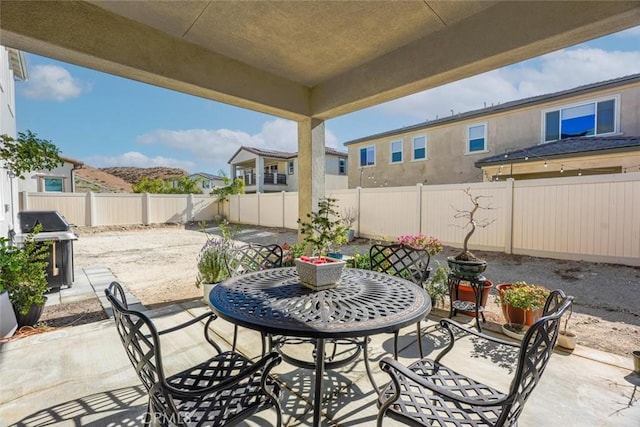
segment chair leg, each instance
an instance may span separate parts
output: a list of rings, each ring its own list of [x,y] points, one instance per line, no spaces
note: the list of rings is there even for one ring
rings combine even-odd
[[[397,332],[394,332],[394,359],[397,360],[398,360],[398,343],[399,331],[395,331]]]
[[[377,394],[380,390],[377,385],[373,377],[369,362],[368,346],[369,338],[370,337],[365,337],[363,343],[363,354],[366,372],[369,379]]]
[[[237,340],[238,330],[238,326],[236,325],[234,325],[234,331],[232,345],[232,351],[236,352]]]
[[[420,358],[423,359],[424,357],[422,342],[421,337],[421,323],[419,320],[417,323],[417,338],[419,350]]]

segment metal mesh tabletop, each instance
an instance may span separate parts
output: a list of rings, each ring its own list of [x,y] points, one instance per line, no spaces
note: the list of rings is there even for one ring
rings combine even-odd
[[[303,286],[300,282],[295,268],[279,268],[252,273],[230,279],[216,286],[210,293],[210,302],[215,312],[224,319],[240,325],[268,333],[315,338],[360,337],[386,332],[393,332],[405,326],[415,323],[426,316],[431,308],[430,299],[424,290],[409,281],[381,273],[365,270],[347,268],[343,270],[339,285],[332,289],[313,291]]]

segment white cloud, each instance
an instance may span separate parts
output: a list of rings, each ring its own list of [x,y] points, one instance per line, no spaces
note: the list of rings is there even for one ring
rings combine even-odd
[[[139,152],[132,151],[114,156],[93,156],[84,158],[82,161],[90,166],[98,168],[107,167],[139,167],[143,168],[154,167],[165,167],[178,168],[190,171],[195,166],[195,162],[175,159],[159,156],[149,157]]]
[[[81,81],[72,77],[69,71],[59,66],[53,65],[36,65],[30,68],[29,78],[24,84],[19,86],[21,93],[27,98],[39,100],[50,100],[62,102],[68,99],[75,98],[90,90],[90,85],[83,85]]]
[[[277,119],[264,123],[259,133],[252,135],[242,131],[225,129],[204,129],[172,130],[160,129],[138,136],[137,142],[143,144],[155,144],[167,146],[175,150],[187,152],[191,156],[202,166],[207,168],[202,172],[216,173],[220,170],[228,171],[228,161],[241,146],[246,146],[278,151],[297,152],[297,122],[281,119]],[[325,138],[325,145],[340,149],[337,138],[330,131],[326,131]]]
[[[579,48],[562,50],[511,66],[489,72],[416,94],[375,107],[384,113],[405,116],[421,121],[450,116],[452,109],[455,114],[482,108],[490,105],[573,88],[587,84],[632,74],[640,73],[640,52],[605,51],[601,49]]]

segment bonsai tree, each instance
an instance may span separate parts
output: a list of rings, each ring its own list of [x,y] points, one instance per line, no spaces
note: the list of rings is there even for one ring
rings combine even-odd
[[[4,162],[3,166],[17,177],[23,179],[25,173],[34,170],[51,170],[63,164],[59,156],[59,150],[54,144],[49,141],[37,138],[37,135],[29,131],[23,132],[19,132],[17,140],[5,134],[0,135],[0,159]]]
[[[456,209],[456,213],[453,218],[463,218],[467,220],[466,224],[461,227],[465,228],[470,227],[463,241],[463,251],[454,257],[455,260],[464,261],[479,261],[479,259],[472,253],[468,250],[468,244],[471,237],[473,235],[477,228],[485,228],[491,224],[496,220],[478,219],[476,216],[479,210],[487,210],[494,209],[489,205],[485,205],[481,204],[481,199],[491,197],[489,196],[478,195],[474,196],[469,188],[462,190],[470,199],[472,206],[472,210],[460,210]]]
[[[44,295],[48,290],[48,286],[46,270],[49,262],[49,251],[50,241],[36,242],[33,237],[42,230],[42,226],[38,224],[26,238],[22,247],[11,246],[9,240],[4,237],[0,238],[0,287],[7,290],[16,314],[27,314],[32,305],[42,306],[45,302]]]
[[[335,250],[342,245],[347,243],[347,235],[348,231],[336,209],[336,199],[332,198],[323,198],[318,203],[318,210],[307,214],[308,221],[303,221],[299,218],[297,222],[300,226],[300,230],[305,237],[303,241],[306,248],[310,247],[312,251],[312,255],[325,256],[330,248]]]

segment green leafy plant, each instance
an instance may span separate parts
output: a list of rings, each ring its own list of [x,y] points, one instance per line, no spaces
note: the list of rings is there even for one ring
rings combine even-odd
[[[550,292],[546,287],[540,285],[528,284],[523,281],[515,282],[511,286],[500,293],[497,297],[498,303],[512,306],[526,311],[529,310],[536,310],[543,307]]]
[[[333,198],[323,198],[318,203],[318,210],[307,214],[307,221],[298,220],[302,234],[305,236],[303,242],[305,247],[311,247],[312,255],[325,256],[330,249],[335,251],[348,242],[348,231],[336,209],[336,204],[337,200]]]
[[[212,189],[211,194],[217,196],[218,200],[218,215],[222,214],[221,213],[221,203],[228,201],[230,195],[241,194],[245,194],[245,181],[241,178],[237,178],[233,179],[227,176],[223,171],[219,171],[219,174],[225,186],[220,187],[216,187]]]
[[[220,222],[218,225],[221,231],[221,236],[208,237],[207,241],[203,246],[198,256],[197,262],[198,272],[196,279],[196,286],[199,287],[203,284],[209,284],[218,283],[228,278],[229,274],[226,264],[226,255],[233,242],[234,233],[226,220]]]
[[[449,270],[447,267],[443,266],[436,260],[437,268],[432,273],[425,284],[425,290],[431,298],[434,305],[443,305],[446,298],[449,294],[448,278]]]
[[[18,138],[16,139],[5,134],[0,135],[0,159],[4,162],[3,166],[19,178],[23,179],[26,172],[38,170],[51,170],[64,164],[63,160],[59,156],[59,150],[54,144],[49,141],[37,138],[37,135],[29,131],[18,133]]]
[[[4,237],[0,238],[0,287],[8,291],[10,300],[16,311],[25,315],[33,305],[41,305],[45,303],[44,295],[48,290],[47,276],[46,271],[49,261],[49,251],[50,241],[38,242],[34,240],[35,235],[42,230],[42,226],[38,224],[26,238],[22,247],[12,246],[9,240]]]
[[[138,193],[165,194],[202,194],[202,190],[198,186],[198,181],[185,176],[163,180],[159,178],[154,179],[150,179],[147,177],[143,177],[138,184],[131,185],[133,192]]]
[[[294,259],[298,258],[304,254],[305,247],[303,243],[296,243],[292,245],[285,243],[282,245],[283,253],[283,261],[282,263],[283,267],[290,267],[295,266]]]

